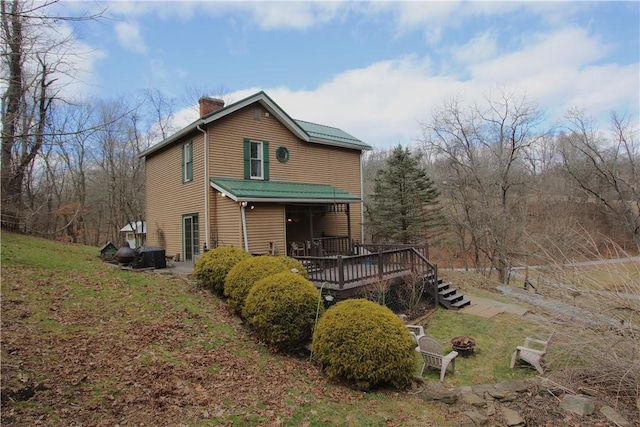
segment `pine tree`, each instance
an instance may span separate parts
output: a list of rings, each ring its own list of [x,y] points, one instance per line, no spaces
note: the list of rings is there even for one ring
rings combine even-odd
[[[434,234],[434,230],[444,224],[444,218],[437,200],[439,193],[421,164],[422,157],[421,153],[412,154],[410,150],[399,145],[393,150],[386,162],[385,166],[377,172],[374,184],[374,191],[371,202],[367,207],[367,216],[373,241],[379,243],[401,243],[405,244],[422,243]]]

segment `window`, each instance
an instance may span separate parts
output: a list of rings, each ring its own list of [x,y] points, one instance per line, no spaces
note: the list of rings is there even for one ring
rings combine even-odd
[[[275,150],[275,155],[279,162],[284,163],[286,163],[289,159],[289,152],[287,148],[282,146]]]
[[[263,177],[262,158],[263,160],[262,151],[262,142],[251,141],[250,152],[250,175],[251,179],[262,179]]]
[[[246,139],[244,141],[244,179],[269,180],[269,141],[262,141]]]
[[[182,146],[182,182],[188,182],[193,180],[193,144],[191,140],[190,142]]]

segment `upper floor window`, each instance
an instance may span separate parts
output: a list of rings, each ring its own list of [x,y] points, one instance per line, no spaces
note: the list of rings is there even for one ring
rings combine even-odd
[[[244,141],[244,179],[269,180],[269,141],[262,141],[246,139]]]
[[[263,179],[263,143],[256,141],[251,141],[250,152],[250,177],[253,179]]]
[[[193,143],[190,141],[182,146],[182,181],[184,182],[193,181]]]

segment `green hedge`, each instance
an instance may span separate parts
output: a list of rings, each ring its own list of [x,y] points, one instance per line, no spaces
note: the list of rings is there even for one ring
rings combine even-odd
[[[205,287],[217,293],[222,294],[224,287],[224,281],[227,274],[236,264],[243,260],[252,258],[249,253],[241,249],[233,247],[218,247],[210,250],[201,255],[196,262],[194,266],[193,277],[201,284]]]
[[[342,301],[328,309],[319,322],[313,337],[312,351],[316,361],[323,365],[328,376],[346,379],[365,389],[379,385],[391,385],[399,388],[407,386],[411,381],[416,367],[415,350],[415,342],[401,320],[389,309],[370,301],[362,299],[350,299]]]
[[[315,320],[325,309],[320,302],[320,292],[310,281],[299,274],[288,272],[283,272],[268,276],[258,281],[254,284],[246,298],[243,315],[249,328],[256,332],[261,340],[285,352],[293,352],[302,349],[311,339]]]
[[[233,267],[226,276],[224,283],[224,295],[228,297],[228,303],[234,309],[236,313],[241,314],[245,303],[245,300],[252,286],[259,280],[274,274],[294,269],[305,278],[309,278],[306,270],[300,261],[284,256],[269,256],[265,255],[244,260]]]

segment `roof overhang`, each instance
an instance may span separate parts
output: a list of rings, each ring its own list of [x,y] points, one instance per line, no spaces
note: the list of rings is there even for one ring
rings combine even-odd
[[[230,178],[221,178],[211,177],[210,182],[211,187],[218,191],[223,195],[236,202],[259,202],[282,203],[327,204],[340,203],[362,203],[361,198],[331,185],[277,181],[246,180]]]

